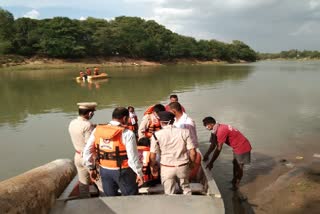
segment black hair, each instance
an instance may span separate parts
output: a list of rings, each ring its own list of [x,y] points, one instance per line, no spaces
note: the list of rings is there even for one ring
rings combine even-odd
[[[172,94],[171,96],[170,94],[170,99],[173,98],[178,99],[178,96],[176,94]]]
[[[161,104],[158,104],[154,105],[153,111],[157,113],[161,111],[165,111],[165,107]]]
[[[119,119],[119,120],[126,116],[127,117],[129,116],[129,112],[128,109],[127,109],[123,107],[119,107],[115,108],[112,114],[112,118],[115,119]]]
[[[179,112],[182,112],[182,108],[180,103],[178,102],[172,102],[169,104],[169,108],[172,109],[173,109]]]
[[[206,117],[201,121],[203,121],[203,125],[205,126],[209,124],[216,124],[216,120],[212,117],[208,116],[210,117]]]
[[[79,111],[78,111],[80,116],[82,116],[86,115],[90,112],[95,111],[92,109],[80,109],[79,107]]]
[[[145,146],[150,147],[150,139],[146,137],[142,137],[144,138],[140,138],[138,141],[137,145],[140,146]]]
[[[132,106],[128,106],[127,108],[128,110],[133,109],[134,111],[134,107]]]
[[[169,125],[172,125],[174,123],[175,119],[171,119],[169,122]]]

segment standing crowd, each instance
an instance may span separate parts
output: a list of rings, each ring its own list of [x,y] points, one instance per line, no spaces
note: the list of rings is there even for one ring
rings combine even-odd
[[[133,105],[127,108],[118,107],[113,110],[112,119],[108,124],[94,125],[90,122],[98,103],[78,103],[79,116],[70,122],[69,131],[75,150],[74,160],[78,172],[80,197],[89,197],[89,185],[98,181],[102,182],[102,188],[105,196],[114,196],[120,195],[136,195],[140,186],[151,186],[159,183],[163,185],[165,194],[174,194],[180,190],[183,194],[191,195],[190,181],[195,180],[201,166],[202,156],[198,148],[198,141],[195,122],[188,116],[185,109],[178,101],[177,95],[171,95],[169,104],[165,106],[158,104],[149,107],[144,113],[139,126]],[[243,173],[244,164],[250,164],[251,145],[249,141],[236,129],[229,125],[216,123],[215,119],[211,117],[203,118],[203,124],[211,133],[210,141],[211,145],[203,157],[203,161],[209,161],[205,167],[211,171],[214,162],[220,154],[223,144],[229,145],[233,150],[234,155],[233,164],[233,174],[232,185],[234,190],[238,189]],[[213,153],[212,158],[208,160],[211,153]],[[175,189],[178,182],[179,189]]]

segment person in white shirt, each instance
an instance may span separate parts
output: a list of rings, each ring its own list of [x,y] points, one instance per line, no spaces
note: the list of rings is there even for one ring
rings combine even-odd
[[[194,121],[184,112],[183,112],[181,104],[178,102],[172,102],[169,104],[169,108],[171,112],[175,115],[175,120],[173,124],[175,127],[180,128],[184,128],[189,130],[190,132],[190,136],[192,140],[192,142],[195,148],[198,148],[198,140],[196,130],[196,126]]]
[[[135,135],[131,130],[123,128],[122,126],[127,124],[129,112],[125,107],[119,107],[114,109],[112,116],[112,121],[107,125],[98,125],[93,131],[83,151],[83,157],[85,166],[89,168],[91,178],[95,180],[97,175],[96,164],[98,162],[104,193],[108,196],[114,196],[118,195],[118,189],[120,189],[122,195],[133,195],[138,194],[138,184],[140,187],[143,183],[143,179],[142,166],[139,160]]]

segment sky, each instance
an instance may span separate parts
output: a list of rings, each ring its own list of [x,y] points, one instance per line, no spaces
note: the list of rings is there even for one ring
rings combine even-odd
[[[305,50],[320,50],[320,0],[91,0],[89,1],[81,0],[0,0],[0,7],[11,12],[15,18],[26,17],[37,19],[52,18],[52,17],[61,16],[82,20],[88,17],[103,18],[109,20],[118,16],[135,16],[143,18],[147,20],[154,20],[174,32],[187,36],[191,36],[197,39],[214,39],[225,42],[232,42],[232,40],[240,40],[246,43],[256,51],[263,52],[278,52],[284,50],[294,49]]]

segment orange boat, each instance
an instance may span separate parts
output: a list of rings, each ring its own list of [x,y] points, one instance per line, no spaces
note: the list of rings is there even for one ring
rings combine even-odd
[[[97,80],[104,79],[108,78],[108,74],[104,73],[102,73],[98,75],[93,75],[87,76],[87,80],[88,82],[91,81]],[[83,78],[79,76],[75,78],[77,79],[75,80],[79,81],[83,80]]]

